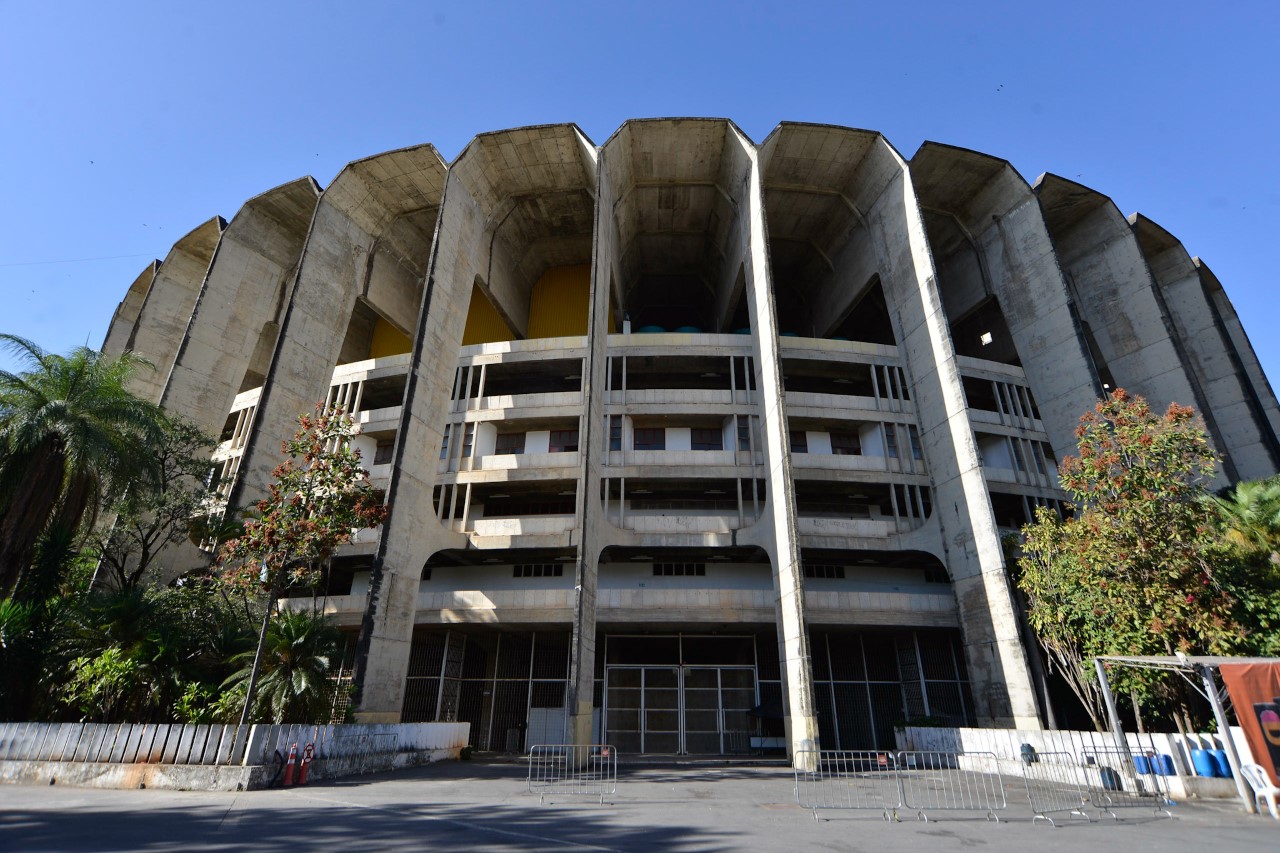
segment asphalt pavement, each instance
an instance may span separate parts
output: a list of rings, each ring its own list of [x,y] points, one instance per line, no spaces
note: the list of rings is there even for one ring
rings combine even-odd
[[[999,824],[973,813],[939,813],[926,822],[904,813],[900,822],[887,822],[874,812],[830,812],[820,821],[794,803],[794,777],[783,767],[697,765],[621,766],[616,793],[603,804],[581,797],[551,797],[544,803],[527,792],[522,764],[470,761],[441,763],[397,772],[315,783],[305,788],[237,793],[78,789],[65,787],[0,786],[0,851],[185,851],[274,850],[389,851],[789,851],[946,851],[979,848],[993,852],[1066,851],[1189,853],[1280,850],[1280,821],[1245,814],[1237,802],[1200,801],[1175,805],[1172,818],[1156,817],[1145,809],[1121,810],[1121,820],[1084,821],[1064,819],[1060,828],[1033,822],[1025,799],[1019,802],[1014,785]]]

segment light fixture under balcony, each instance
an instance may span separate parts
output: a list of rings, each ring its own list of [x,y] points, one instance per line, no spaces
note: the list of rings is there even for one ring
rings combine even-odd
[[[501,499],[508,498],[511,496],[508,494],[497,493],[499,494],[491,494],[486,497],[493,499]]]
[[[497,564],[502,562],[502,560],[495,557],[487,558],[481,561],[486,564]]]
[[[635,555],[631,557],[631,561],[652,561],[652,555],[645,555]]]
[[[720,374],[712,372],[705,373],[701,373],[699,378],[719,378]]]
[[[630,492],[630,494],[635,495],[647,495],[652,493],[651,490],[643,489],[635,489]]]
[[[727,493],[723,490],[717,489],[713,489],[709,490],[705,490],[704,494],[709,495],[723,495]]]

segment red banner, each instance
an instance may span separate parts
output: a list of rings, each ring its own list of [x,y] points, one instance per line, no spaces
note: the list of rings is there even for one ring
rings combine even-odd
[[[1255,762],[1266,768],[1274,784],[1280,785],[1280,664],[1274,663],[1221,664],[1220,671],[1236,712],[1236,716],[1244,732]]]

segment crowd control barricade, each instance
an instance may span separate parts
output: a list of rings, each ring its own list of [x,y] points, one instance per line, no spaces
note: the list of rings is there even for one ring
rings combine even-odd
[[[1171,804],[1164,778],[1158,772],[1160,763],[1139,748],[1101,747],[1087,747],[1082,750],[1082,763],[1086,776],[1089,800],[1099,811],[1100,815],[1105,814],[1118,819],[1114,808],[1149,808],[1157,815],[1172,816],[1166,807]]]
[[[603,806],[605,796],[616,794],[617,772],[617,750],[611,745],[561,745],[536,745],[531,747],[528,754],[529,767],[527,780],[528,792],[538,794],[542,804],[548,796],[584,796],[597,797]]]
[[[899,810],[903,807],[902,794],[897,775],[897,763],[892,753],[884,751],[828,751],[802,750],[795,753],[796,802],[802,807],[811,810],[817,822],[819,810],[878,810],[884,820],[897,819]]]
[[[918,819],[929,820],[929,814],[941,811],[970,811],[984,813],[987,820],[1000,821],[997,813],[1006,809],[1007,801],[995,753],[963,753],[932,751],[905,751],[897,754],[897,769],[902,805],[908,810],[916,812]]]
[[[1092,821],[1085,809],[1089,802],[1086,772],[1074,754],[1063,752],[1044,752],[1036,754],[1034,760],[1024,766],[1024,780],[1034,822],[1044,820],[1057,827],[1056,818],[1072,817]]]

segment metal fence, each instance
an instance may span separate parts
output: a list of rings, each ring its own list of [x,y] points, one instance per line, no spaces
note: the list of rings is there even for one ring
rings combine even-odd
[[[1071,753],[1059,752],[1037,753],[1033,762],[1024,765],[1023,774],[1028,799],[1033,815],[1033,823],[1042,819],[1057,827],[1055,818],[1070,817],[1092,821],[1085,809],[1089,804],[1088,786],[1084,769],[1078,759]]]
[[[898,812],[903,806],[902,793],[896,773],[896,759],[892,753],[880,751],[797,751],[795,759],[796,802],[802,807],[811,810],[816,822],[820,810],[877,810],[885,820],[898,819]]]
[[[950,811],[970,811],[984,813],[988,820],[999,821],[997,813],[1008,806],[997,758],[993,753],[964,753],[927,751],[923,752],[900,752],[897,756],[897,776],[901,794],[900,798],[906,809],[916,812],[918,818],[928,820],[929,812]]]
[[[1087,777],[1089,800],[1101,812],[1116,818],[1114,808],[1149,808],[1157,815],[1172,816],[1166,807],[1172,804],[1155,752],[1133,748],[1089,747],[1082,750],[1082,763]]]
[[[527,786],[530,793],[538,794],[542,804],[550,796],[584,796],[597,797],[603,806],[605,797],[616,793],[617,775],[617,751],[612,745],[598,744],[587,745],[577,744],[534,745],[529,749]]]

